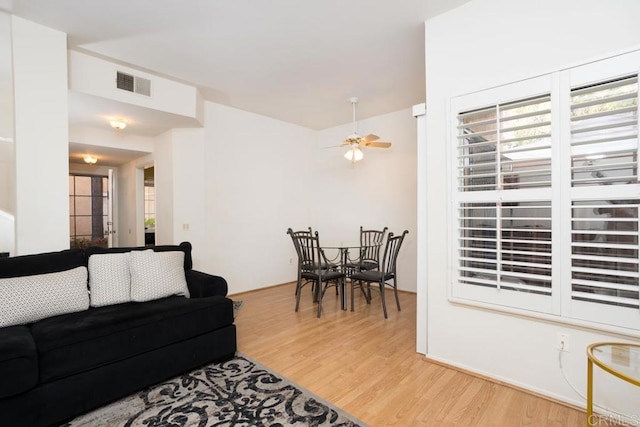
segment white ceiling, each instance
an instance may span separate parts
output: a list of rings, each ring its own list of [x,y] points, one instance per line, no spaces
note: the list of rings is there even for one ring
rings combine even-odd
[[[316,129],[322,129],[349,122],[351,118],[349,96],[359,96],[358,119],[404,109],[425,100],[424,50],[424,21],[470,0],[187,0],[0,0],[0,8],[10,13],[67,33],[69,47],[122,62],[130,66],[196,85],[208,100]],[[72,119],[83,120],[77,113]]]
[[[84,155],[90,155],[98,157],[98,166],[115,167],[125,164],[149,154],[144,152],[92,145],[70,142],[69,145],[69,159],[70,163],[79,164],[84,164]]]

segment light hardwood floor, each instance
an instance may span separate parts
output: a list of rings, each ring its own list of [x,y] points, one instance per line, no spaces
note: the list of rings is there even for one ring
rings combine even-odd
[[[415,351],[416,295],[400,292],[402,311],[397,312],[392,292],[387,292],[388,320],[383,318],[379,292],[369,306],[361,294],[356,294],[356,312],[342,311],[332,288],[324,297],[322,318],[316,318],[315,306],[311,300],[310,287],[304,288],[299,312],[295,312],[294,283],[230,296],[245,302],[236,319],[238,334],[238,350],[372,426],[585,426],[586,420],[585,412],[430,361]]]

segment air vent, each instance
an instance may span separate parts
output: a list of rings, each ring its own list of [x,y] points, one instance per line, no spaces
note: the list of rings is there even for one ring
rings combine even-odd
[[[117,76],[116,80],[117,88],[123,90],[147,96],[150,96],[151,92],[151,81],[147,79],[141,77],[135,76],[121,72],[117,72]]]

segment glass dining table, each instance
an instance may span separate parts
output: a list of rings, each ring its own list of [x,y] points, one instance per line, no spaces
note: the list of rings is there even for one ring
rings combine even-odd
[[[359,243],[349,242],[346,243],[342,242],[339,244],[321,245],[321,248],[328,262],[334,264],[338,269],[346,274],[346,279],[350,278],[352,272],[356,270],[364,246]],[[342,310],[347,310],[347,296],[345,283],[344,282],[340,291],[341,299],[341,306]],[[358,255],[352,258],[349,254],[354,252]],[[336,253],[334,257],[328,256],[332,253]],[[326,253],[330,250],[330,254]]]

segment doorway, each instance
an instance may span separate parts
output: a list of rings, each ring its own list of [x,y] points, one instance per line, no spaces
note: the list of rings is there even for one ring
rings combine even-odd
[[[155,171],[153,166],[144,169],[144,219],[145,241],[145,245],[155,245],[155,231],[156,213],[155,190]]]

